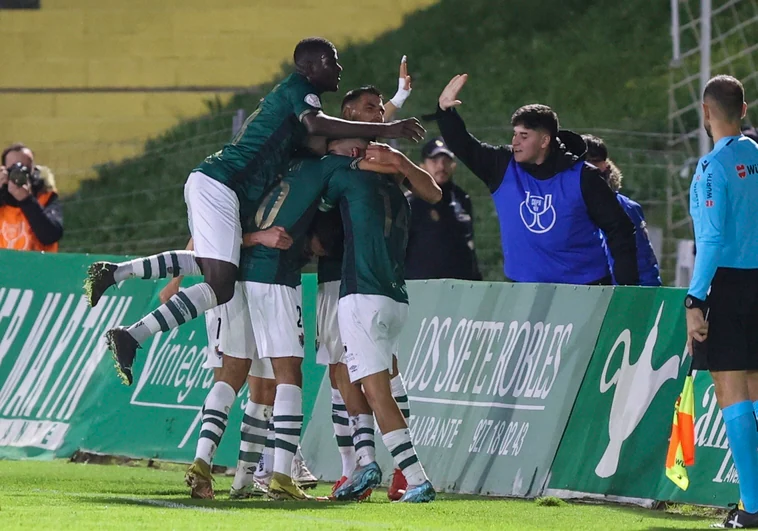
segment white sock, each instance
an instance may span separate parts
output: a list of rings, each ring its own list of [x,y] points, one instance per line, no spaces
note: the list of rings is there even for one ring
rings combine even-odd
[[[392,395],[401,411],[407,423],[408,423],[410,416],[410,407],[404,380],[399,372],[395,377],[390,380],[390,383]]]
[[[115,281],[119,282],[131,278],[154,279],[172,277],[202,275],[200,268],[196,261],[194,251],[170,251],[117,264],[118,266],[114,274]]]
[[[236,393],[230,385],[224,382],[216,382],[208,394],[203,406],[201,431],[196,450],[195,459],[201,459],[206,463],[210,465],[220,442],[227,424],[229,411],[236,398]]]
[[[275,448],[275,434],[273,420],[273,414],[269,421],[267,433],[267,439],[261,460],[260,460],[258,469],[256,472],[256,476],[262,477],[269,476],[273,472]]]
[[[140,344],[160,331],[164,332],[177,327],[203,314],[210,309],[218,305],[214,290],[206,283],[199,283],[183,290],[173,296],[164,304],[138,322],[128,328],[129,334]]]
[[[232,487],[238,490],[252,483],[257,468],[267,441],[268,426],[272,411],[272,406],[261,405],[248,401],[245,410],[241,426],[241,440],[237,468]]]
[[[353,430],[353,441],[358,465],[365,466],[375,461],[375,444],[374,417],[370,414],[360,414],[356,417],[350,417],[351,423]]]
[[[332,388],[332,419],[335,436],[342,463],[342,476],[350,477],[355,467],[356,461],[356,453],[353,445],[352,430],[344,401],[338,389]]]
[[[274,472],[283,474],[291,478],[292,461],[299,445],[303,421],[302,406],[302,391],[300,387],[288,384],[278,384],[276,390],[276,394],[273,413],[274,428],[275,432]]]
[[[383,442],[392,455],[395,464],[403,473],[408,483],[409,489],[417,486],[428,480],[422,465],[419,461],[411,440],[409,429],[399,429],[383,435]]]

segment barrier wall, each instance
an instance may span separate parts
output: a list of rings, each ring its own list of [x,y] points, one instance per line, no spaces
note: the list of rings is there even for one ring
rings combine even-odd
[[[580,384],[588,365],[613,289],[547,285],[523,285],[500,283],[471,283],[455,281],[410,282],[411,311],[400,341],[399,360],[405,378],[411,406],[411,427],[418,454],[437,489],[449,491],[499,495],[532,496],[541,493]],[[339,459],[332,433],[329,388],[325,382],[317,400],[313,419],[304,435],[303,450],[313,473],[331,481],[340,478]],[[379,452],[384,471],[392,469],[387,452]]]
[[[102,259],[120,260],[124,257],[93,256],[69,254],[51,255],[0,251],[0,458],[40,458],[67,457],[78,449],[118,455],[188,461],[193,459],[202,403],[212,384],[212,370],[201,368],[208,350],[204,319],[198,319],[169,333],[159,334],[138,351],[134,385],[128,388],[120,383],[113,368],[113,362],[102,338],[105,331],[118,324],[134,322],[159,304],[158,293],[164,282],[133,280],[122,283],[119,289],[108,291],[96,308],[90,308],[82,296],[82,285],[86,269],[91,262]],[[304,414],[309,415],[324,369],[315,365],[315,275],[305,275],[303,287],[305,332],[307,354],[304,366]],[[231,436],[223,438],[215,463],[225,465],[236,465],[240,426],[247,390],[244,386],[228,420]]]
[[[411,403],[411,428],[418,453],[436,487],[444,491],[527,497],[567,491],[725,506],[738,499],[737,478],[709,374],[695,374],[697,463],[689,468],[690,488],[681,492],[665,477],[664,466],[674,404],[690,362],[685,353],[684,290],[665,288],[613,288],[447,281],[410,281],[411,311],[400,341],[399,358]],[[120,385],[102,339],[103,332],[115,324],[132,322],[156,306],[161,282],[129,280],[103,298],[97,308],[89,309],[80,292],[86,266],[101,256],[36,254],[0,251],[0,458],[48,458],[69,456],[78,449],[136,457],[148,457],[187,462],[192,460],[202,403],[212,383],[211,370],[201,369],[208,343],[202,318],[152,340],[139,352],[133,387]],[[312,470],[324,480],[338,480],[341,463],[332,431],[329,384],[322,368],[314,366],[315,276],[304,275],[303,304],[307,354],[304,366],[305,431],[303,450]],[[235,464],[244,398],[236,403],[215,462],[224,465]],[[393,468],[377,434],[378,459],[387,473]]]
[[[724,424],[716,402],[712,381],[708,373],[695,373],[696,458],[694,466],[687,468],[690,481],[688,491],[681,491],[664,475],[664,465],[672,419],[673,407],[691,362],[684,350],[686,334],[683,300],[684,290],[662,289],[656,290],[641,289],[637,290],[617,290],[612,300],[590,364],[553,466],[550,488],[658,500],[668,500],[724,506],[739,499],[736,474],[728,447]]]

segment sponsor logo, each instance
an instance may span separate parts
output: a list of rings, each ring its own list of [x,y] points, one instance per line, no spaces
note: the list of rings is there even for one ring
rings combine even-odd
[[[646,413],[656,395],[666,381],[677,378],[681,359],[679,355],[672,356],[658,369],[652,368],[652,360],[658,335],[658,327],[664,308],[664,303],[661,303],[655,322],[646,339],[639,360],[633,364],[629,362],[632,343],[631,331],[627,328],[619,334],[606,359],[599,384],[599,391],[604,394],[615,387],[609,418],[608,432],[610,440],[603,455],[595,468],[596,475],[602,478],[609,478],[617,472],[622,445],[632,434]],[[610,363],[619,348],[623,348],[621,365],[609,379],[608,375]]]
[[[525,200],[520,205],[520,214],[523,222],[527,229],[536,234],[541,234],[549,232],[555,224],[556,220],[556,212],[552,202],[552,194],[548,194],[543,197],[534,195],[527,191]]]
[[[419,396],[411,397],[419,401],[437,400],[438,393],[460,394],[466,403],[489,404],[491,400],[506,408],[541,410],[557,379],[562,357],[572,336],[573,325],[544,322],[514,321],[509,323],[461,318],[456,321],[449,317],[434,316],[422,319],[407,368],[404,373],[408,392],[416,391]]]
[[[78,294],[40,293],[30,290],[0,288],[0,373],[8,375],[0,386],[0,446],[32,446],[50,450],[59,448],[69,427],[69,423],[106,350],[103,333],[121,323],[132,301],[131,297],[104,296],[96,308],[91,308],[84,297]],[[10,352],[18,352],[17,358],[9,357],[10,361],[3,367],[3,362]]]
[[[744,164],[738,164],[737,166],[736,164],[736,169],[738,176],[742,179],[746,178],[747,174],[746,168]]]

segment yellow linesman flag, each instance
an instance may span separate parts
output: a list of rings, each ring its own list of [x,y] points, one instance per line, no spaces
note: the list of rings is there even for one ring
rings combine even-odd
[[[671,435],[666,461],[666,476],[680,488],[685,491],[689,485],[689,478],[685,467],[694,465],[695,440],[694,421],[694,386],[692,372],[690,371],[685,380],[682,391],[676,402]]]

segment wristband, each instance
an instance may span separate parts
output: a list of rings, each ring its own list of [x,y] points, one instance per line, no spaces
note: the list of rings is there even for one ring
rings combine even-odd
[[[398,90],[397,92],[390,101],[397,109],[401,108],[406,100],[410,96],[412,89],[404,89],[405,82],[405,78],[399,78],[398,86]]]

